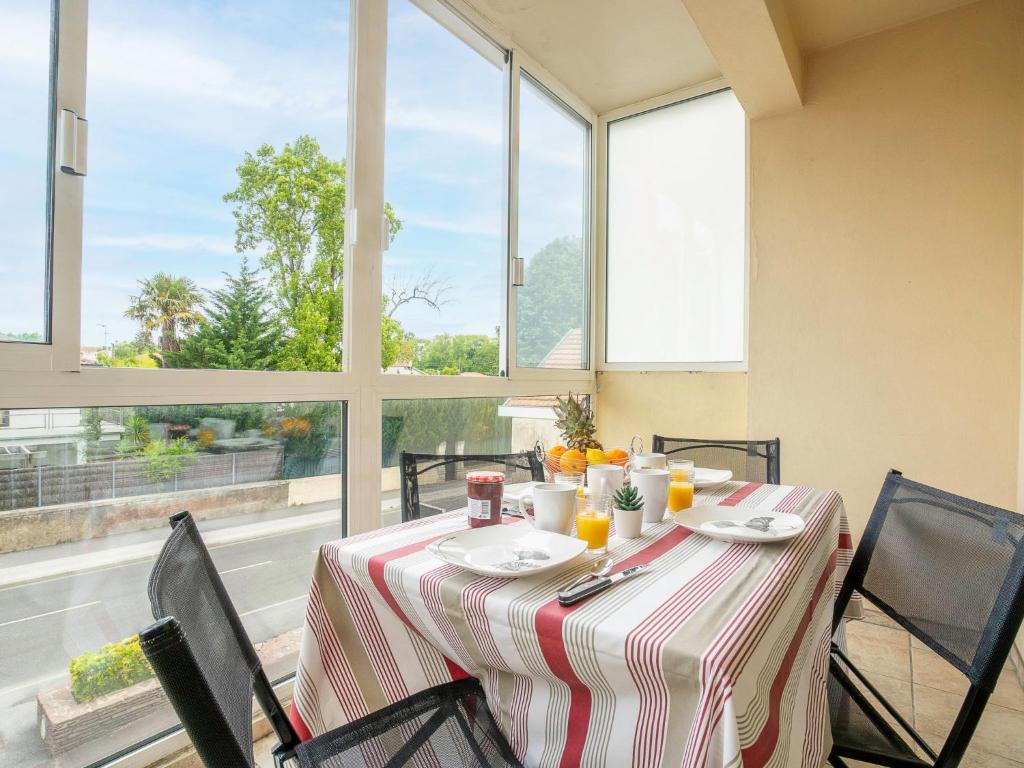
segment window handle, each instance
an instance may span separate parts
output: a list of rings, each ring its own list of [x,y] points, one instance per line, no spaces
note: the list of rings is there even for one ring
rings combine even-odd
[[[512,285],[515,287],[522,287],[525,283],[525,262],[524,258],[518,257],[513,257],[512,262]]]
[[[62,108],[60,112],[59,125],[59,165],[62,172],[78,176],[85,176],[87,172],[87,155],[88,121],[72,111]]]

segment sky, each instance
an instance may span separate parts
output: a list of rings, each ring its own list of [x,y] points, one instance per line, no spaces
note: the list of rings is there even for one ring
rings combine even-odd
[[[88,346],[132,338],[138,327],[123,315],[139,280],[161,271],[190,277],[204,290],[216,289],[239,264],[230,205],[221,198],[236,186],[235,169],[246,153],[267,142],[278,148],[305,133],[316,137],[327,156],[342,159],[346,146],[348,67],[348,4],[337,0],[304,0],[301,14],[290,0],[89,0],[87,107],[90,134],[89,169],[84,192],[82,344]],[[389,11],[385,193],[404,226],[384,258],[384,284],[410,282],[429,271],[449,283],[448,302],[439,313],[423,304],[403,307],[396,316],[406,329],[423,338],[440,333],[491,333],[501,320],[504,200],[503,146],[504,84],[502,71],[406,0],[391,0]],[[12,113],[0,125],[0,275],[6,300],[0,304],[0,333],[42,331],[45,270],[46,115],[49,21],[47,3],[0,0],[0,89]],[[536,91],[523,88],[521,255],[529,257],[553,238],[582,232],[586,130]]]

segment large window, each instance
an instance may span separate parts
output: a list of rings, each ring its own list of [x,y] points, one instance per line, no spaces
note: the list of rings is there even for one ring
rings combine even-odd
[[[213,368],[336,371],[342,367],[347,63],[348,28],[345,4],[326,0],[303,3],[301,13],[287,0],[168,3],[153,0],[89,0],[88,95],[91,151],[85,190],[82,325],[83,358],[89,363],[121,367]]]
[[[589,346],[588,263],[590,126],[525,73],[521,79],[518,216],[518,252],[524,260],[523,285],[517,288],[517,364],[522,367],[578,369],[587,367]]]
[[[51,166],[49,162],[50,132],[53,110],[50,88],[51,56],[51,3],[40,0],[28,3],[18,0],[0,0],[0,90],[4,105],[4,115],[0,129],[0,243],[0,283],[3,287],[3,298],[0,302],[0,342],[41,342],[47,340],[49,307],[48,298],[49,226]]]
[[[408,0],[389,1],[388,34],[385,193],[391,242],[383,260],[384,286],[383,368],[391,373],[462,374],[498,375],[505,369],[499,355],[505,324],[505,285],[506,155],[504,141],[507,121],[504,52],[480,38],[472,47]]]
[[[675,364],[738,363],[744,361],[746,269],[745,221],[746,211],[745,116],[732,91],[726,90],[612,122],[608,129],[607,294],[605,359],[608,364]]]
[[[145,584],[156,554],[168,534],[167,515],[185,508],[195,515],[249,635],[258,645],[272,678],[294,672],[297,632],[303,620],[313,555],[319,545],[342,534],[344,404],[321,402],[12,410],[0,433],[0,647],[0,706],[3,712],[1,756],[5,765],[54,765],[71,768],[87,765],[176,724],[171,708],[149,694],[151,675],[131,637],[152,621]]]

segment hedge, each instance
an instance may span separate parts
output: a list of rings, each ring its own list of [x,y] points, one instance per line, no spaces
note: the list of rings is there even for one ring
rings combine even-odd
[[[95,651],[83,653],[70,661],[71,693],[76,702],[83,703],[108,693],[122,689],[153,677],[154,673],[143,653],[137,635],[121,641],[103,646]]]

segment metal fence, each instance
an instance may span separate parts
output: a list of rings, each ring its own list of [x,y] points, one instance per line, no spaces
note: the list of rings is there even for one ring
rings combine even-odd
[[[167,493],[281,479],[283,475],[283,451],[280,445],[252,451],[220,454],[198,454],[186,457],[180,470],[166,480],[155,477],[152,468],[145,459],[128,459],[61,466],[42,466],[0,470],[0,511],[113,499],[157,493]]]

